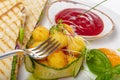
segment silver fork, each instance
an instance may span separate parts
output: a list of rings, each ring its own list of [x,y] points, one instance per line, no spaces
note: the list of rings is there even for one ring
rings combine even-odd
[[[60,46],[60,44],[57,40],[53,39],[51,37],[47,39],[47,40],[40,44],[36,47],[28,49],[26,49],[20,50],[22,49],[14,50],[9,52],[3,53],[5,54],[0,55],[0,59],[1,59],[11,56],[15,55],[19,52],[23,52],[25,55],[29,55],[31,57],[35,59],[42,59],[46,57],[54,51]]]

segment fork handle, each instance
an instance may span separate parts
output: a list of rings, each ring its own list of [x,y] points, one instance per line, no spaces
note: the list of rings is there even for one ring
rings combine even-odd
[[[25,52],[22,50],[17,49],[19,50],[13,50],[8,52],[4,52],[6,53],[0,55],[0,60],[6,58],[10,56],[14,56],[15,55],[19,52]]]

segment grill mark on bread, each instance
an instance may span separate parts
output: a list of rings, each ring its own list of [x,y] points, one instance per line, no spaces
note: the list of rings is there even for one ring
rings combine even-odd
[[[0,27],[6,36],[7,35],[10,39],[11,40],[14,42],[17,42],[12,38],[13,37],[9,35],[5,32],[7,31],[3,31],[5,30],[1,27]]]
[[[10,27],[9,29],[15,34],[17,34],[11,27],[7,22],[2,19],[2,20],[6,25]]]
[[[37,20],[37,17],[35,16],[33,11],[29,8],[29,11],[32,13],[32,17],[33,15],[36,20]],[[31,1],[29,2],[33,5]]]
[[[9,26],[9,29],[15,34],[17,34],[14,29],[10,26],[12,24],[8,24],[4,19],[3,21],[3,17],[1,20],[8,26]],[[19,27],[16,22],[16,21],[11,22],[13,23],[17,26]],[[6,14],[7,16],[7,18],[8,16],[10,20],[11,19],[10,15],[9,17],[8,14]]]
[[[2,39],[1,39],[4,44],[10,49],[12,49],[12,47]]]
[[[19,9],[20,9],[20,6],[18,5],[22,4],[20,1],[19,3],[15,3],[12,8],[11,8],[3,14],[1,16],[0,14],[0,18],[3,16],[9,15],[7,14],[11,11],[15,12],[13,10],[15,7]],[[6,30],[2,29],[2,30],[4,33],[4,34],[8,36],[8,38],[14,42],[16,42],[15,39],[12,38],[12,36],[7,34]],[[10,28],[8,27],[10,30],[10,31],[14,32],[14,34],[18,34],[14,31],[16,30],[13,30],[13,27],[12,29],[10,25]],[[6,45],[11,49],[12,48],[11,45],[7,44],[4,45]],[[6,21],[2,20],[2,21],[7,24],[4,25],[9,26]],[[0,49],[1,51],[5,52],[5,50],[1,48]],[[8,8],[8,6],[7,8],[5,2],[4,5],[6,8],[7,10]],[[4,42],[9,43],[5,41],[4,41],[2,38],[3,43],[6,43]],[[14,3],[11,2],[10,4],[12,5]],[[18,23],[14,22],[15,25],[18,25],[16,24]],[[10,16],[6,16],[9,17],[10,19]],[[9,2],[10,2],[10,1],[9,0]],[[16,13],[17,13],[17,12],[16,11]],[[18,16],[18,18],[19,18],[19,17]],[[16,26],[16,28],[17,28],[17,27]],[[15,36],[16,36],[17,35],[15,35]]]
[[[10,1],[8,2],[12,5],[14,3]]]
[[[20,2],[16,4],[11,8],[4,13],[5,14],[0,15],[0,18],[5,15],[9,12],[13,10],[15,7],[20,5],[21,4],[23,3],[21,2]]]
[[[10,10],[12,10],[17,6],[18,6],[21,7],[19,5],[22,3],[17,3],[19,4],[16,4],[9,10],[2,15],[0,17],[5,16],[3,15],[8,15],[7,12],[8,14]],[[10,26],[11,27],[9,29],[13,32],[15,33],[13,34],[17,34],[15,30]],[[9,35],[8,37],[14,42],[17,42],[12,38],[13,37]],[[5,24],[5,25],[9,26],[6,21],[2,20]],[[1,30],[5,32],[5,35],[8,35],[4,29]],[[13,23],[16,25],[18,24],[14,21]],[[9,18],[11,17],[9,16],[8,16]],[[17,8],[20,9],[18,7]],[[14,12],[15,11],[13,11],[13,12]],[[9,45],[9,47],[10,47],[10,46]],[[3,52],[3,49],[2,50]]]
[[[7,1],[5,1],[3,2],[4,6],[3,8],[7,8],[8,9],[7,5],[4,3]]]
[[[0,68],[0,74],[1,74],[7,78],[8,78],[3,70]]]
[[[32,17],[33,15],[36,20],[37,20],[37,17],[36,17],[31,9],[28,10],[32,13]]]
[[[4,2],[6,0],[0,0],[0,2]]]
[[[9,42],[4,41],[3,37],[2,39],[0,39],[2,42],[3,43],[10,49],[12,49],[12,47],[10,46],[13,46],[9,44]],[[6,36],[7,34],[9,38],[9,39],[13,41],[13,42],[17,42],[3,30],[2,30]],[[3,52],[6,52],[4,51],[6,50],[2,49]],[[1,27],[1,29],[2,29],[2,28]]]
[[[9,7],[6,7],[8,5],[4,5],[6,8],[8,11],[4,11],[4,14],[0,15],[0,19],[1,19],[3,24],[2,28],[0,26],[0,29],[2,29],[2,32],[3,32],[5,36],[8,36],[6,37],[10,39],[10,41],[14,41],[14,44],[16,42],[15,38],[18,36],[15,35],[14,39],[10,34],[6,34],[8,33],[6,29],[5,29],[7,25],[7,27],[12,33],[16,30],[11,26],[8,26],[8,25],[7,21],[2,20],[2,16],[6,16],[7,14],[13,10],[14,10],[14,6],[15,8],[17,6],[17,8],[19,7],[17,5],[22,4],[20,3],[15,4],[17,3],[14,4],[14,2],[12,6],[13,6],[12,9],[11,7],[9,11],[8,8]],[[9,66],[9,63],[12,64],[11,63],[13,59],[14,58],[8,58],[7,61],[11,61],[10,62],[6,62],[6,60],[1,60],[0,61],[0,65],[4,65],[0,67],[0,76],[1,76],[0,80],[4,80],[2,79],[6,80],[10,80],[11,75],[10,77],[11,68],[12,68],[10,64]],[[9,48],[13,45],[9,44],[10,43],[6,41],[8,40],[4,40],[7,38],[3,36],[3,38],[0,38],[0,43],[1,41],[3,45],[4,43],[4,45],[6,48],[7,50]],[[17,25],[18,27],[18,24],[20,28],[19,22],[12,22],[12,23],[15,27],[15,28],[19,29],[15,26]],[[6,51],[5,48],[0,48],[0,53],[1,51],[4,52]],[[20,17],[17,17],[16,20],[19,20]],[[8,0],[1,0],[3,1],[7,1]],[[10,2],[13,3],[11,1],[13,0],[8,1]],[[18,32],[16,31],[14,34],[15,34]],[[17,14],[17,11],[14,12]],[[11,50],[14,48],[12,46],[12,49]],[[5,44],[6,43],[8,44]]]
[[[36,7],[34,8],[35,12],[37,12],[38,13],[40,9],[37,8],[38,4],[40,7],[41,5],[39,5],[39,0],[38,2],[37,0],[33,2],[36,3],[32,5]],[[31,3],[33,3],[32,0]]]
[[[5,60],[1,60],[1,62],[7,69],[11,69],[10,68],[8,64],[6,64]]]
[[[1,16],[0,15],[1,19],[3,15],[7,15],[7,17],[11,18],[8,14],[10,10],[13,14],[17,15],[15,14],[18,13],[13,11],[13,10],[15,7],[19,9],[20,9],[20,6],[18,6],[22,3],[17,3],[19,4],[15,4],[11,9],[6,12]],[[11,31],[15,33],[13,34],[17,34],[11,26],[10,27]],[[9,26],[9,24],[7,24],[7,22],[2,19],[3,22],[6,23],[7,26]],[[18,24],[14,21],[13,23],[16,25]],[[18,20],[20,20],[19,16],[18,18],[17,16]]]
[[[13,57],[10,57],[9,60],[12,61],[13,59]]]
[[[4,75],[5,75],[4,71],[1,69],[0,68],[0,73]]]
[[[17,17],[19,21],[20,20],[21,21],[21,18],[20,17]],[[15,21],[13,22],[14,24],[17,25],[17,23]],[[17,6],[18,9],[20,9],[20,5]],[[13,12],[16,15],[16,13],[18,13],[18,12],[15,12],[12,10]],[[21,9],[21,13],[22,13],[22,9]],[[17,14],[18,15],[18,14]]]
[[[4,53],[5,52],[0,46],[0,52]]]

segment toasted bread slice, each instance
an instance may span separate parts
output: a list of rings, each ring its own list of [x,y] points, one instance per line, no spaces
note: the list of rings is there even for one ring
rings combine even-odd
[[[16,41],[18,37],[19,33],[19,30],[21,26],[21,20],[22,20],[21,16],[22,12],[21,11],[23,8],[23,6],[21,2],[17,2],[16,0],[0,0],[0,54],[4,54],[2,53],[9,51],[14,50],[16,45]],[[13,64],[13,60],[14,58],[12,57],[7,58],[2,60],[0,60],[0,80],[10,80],[11,78],[11,74],[12,74],[14,73],[10,71],[13,71],[13,67],[13,65],[15,65],[17,64]],[[14,72],[17,68],[17,67],[15,66],[14,67],[16,67],[16,69],[14,69]]]
[[[26,12],[27,17],[25,25],[25,36],[23,41],[23,45],[25,46],[29,40],[31,36],[32,32],[33,31],[36,24],[39,19],[39,17],[47,1],[48,0],[19,0],[17,1],[21,1],[25,7],[26,11],[25,14]]]
[[[27,16],[27,19],[25,25],[25,37],[23,41],[23,45],[25,48],[25,46],[29,40],[31,35],[42,11],[46,2],[48,1],[46,0],[0,0],[0,46],[1,44],[0,50],[0,54],[11,50],[15,49],[16,43],[17,37],[18,39],[19,30],[21,26],[21,19],[22,21],[21,16],[22,12],[20,11],[23,9],[23,5],[21,4],[24,4],[26,10],[25,12]],[[11,80],[9,79],[13,80],[13,79],[15,80],[16,75],[15,74],[15,70],[17,70],[16,64],[18,59],[16,59],[17,57],[11,57],[1,60],[0,61],[0,80]],[[11,74],[14,75],[14,78],[12,75],[12,79],[11,77]]]

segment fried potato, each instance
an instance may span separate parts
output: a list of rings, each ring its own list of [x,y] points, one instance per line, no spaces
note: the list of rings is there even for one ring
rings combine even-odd
[[[46,40],[49,36],[49,30],[46,28],[42,26],[40,26],[38,27],[34,30],[32,34],[32,38],[36,41],[42,41]]]
[[[66,24],[63,24],[65,29],[72,35],[74,35],[74,33],[73,29],[70,25]]]
[[[76,54],[80,54],[77,52],[79,52],[83,50],[84,47],[85,49],[85,43],[83,39],[84,38],[81,38],[80,36],[77,36],[69,38],[69,42],[68,40],[69,43],[67,49],[71,51],[75,51],[74,54],[78,55]],[[76,53],[75,53],[75,52],[76,52]]]
[[[60,42],[61,44],[59,48],[63,48],[67,46],[68,44],[68,39],[67,35],[63,34],[62,32],[56,31],[55,30],[54,34],[50,35],[50,36]]]
[[[32,42],[34,43],[30,45],[29,48],[33,48],[37,46],[42,43],[42,41],[40,42]]]
[[[67,61],[66,56],[64,52],[59,50],[60,51],[56,51],[49,55],[47,59],[48,59],[48,62],[51,67],[58,68],[62,68],[66,66],[67,65]]]
[[[69,64],[76,60],[77,58],[76,57],[71,55],[67,55],[67,59],[68,63]]]
[[[37,61],[47,66],[49,65],[47,60],[39,60],[41,61]]]

